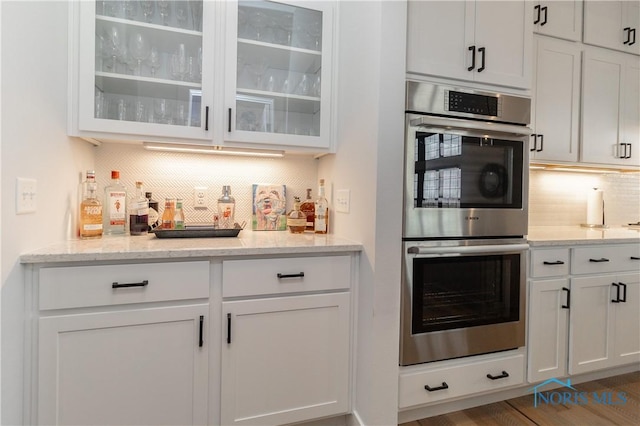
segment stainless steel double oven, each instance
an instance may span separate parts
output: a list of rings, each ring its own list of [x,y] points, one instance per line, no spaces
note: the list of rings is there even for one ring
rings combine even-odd
[[[442,85],[408,81],[407,86],[403,238],[403,263],[400,366],[507,350],[525,346],[525,265],[528,246],[525,239],[528,223],[528,153],[530,102],[528,98]]]

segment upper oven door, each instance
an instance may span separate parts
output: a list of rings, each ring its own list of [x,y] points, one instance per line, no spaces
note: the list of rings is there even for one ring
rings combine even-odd
[[[407,114],[407,137],[405,151],[404,238],[417,238],[521,236],[526,234],[528,198],[528,142],[531,130],[524,126],[455,119],[413,114]]]

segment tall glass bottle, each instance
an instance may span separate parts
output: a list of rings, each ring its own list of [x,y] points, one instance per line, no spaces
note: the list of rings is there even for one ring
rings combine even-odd
[[[327,234],[328,230],[329,220],[329,207],[327,199],[325,198],[325,194],[324,179],[320,179],[319,184],[319,190],[318,197],[315,201],[314,206],[315,210],[314,223],[314,232],[317,234]]]
[[[287,225],[291,233],[296,233],[294,234],[303,233],[305,230],[307,221],[306,216],[300,209],[300,197],[294,197],[294,206],[287,216]]]
[[[111,183],[105,187],[104,194],[103,223],[103,231],[105,235],[114,234],[124,234],[126,230],[126,208],[127,194],[126,187],[120,181],[120,172],[117,170],[111,170]]]
[[[176,205],[174,217],[174,229],[179,230],[184,230],[185,228],[185,219],[183,209],[183,200],[178,198],[177,200],[176,198]]]
[[[83,198],[80,206],[79,231],[79,235],[81,239],[101,238],[103,231],[103,223],[102,204],[99,200],[97,194],[97,184],[95,180],[95,171],[86,171],[86,179],[83,183]]]
[[[219,229],[230,229],[234,228],[235,224],[234,218],[235,212],[235,202],[234,198],[230,196],[230,186],[224,185],[222,191],[222,196],[218,199],[217,206],[218,204],[218,209]]]
[[[306,225],[305,230],[314,232],[314,224],[315,208],[314,201],[311,196],[311,191],[313,191],[309,188],[305,191],[307,191],[306,200],[300,204],[300,210],[305,214],[306,218]]]
[[[150,231],[160,226],[159,203],[152,199],[152,192],[146,192],[144,196],[148,199],[149,205],[149,213],[148,230]]]
[[[175,204],[174,200],[170,198],[165,198],[165,205],[162,217],[161,224],[161,229],[175,229],[174,215],[175,217]]]
[[[143,183],[137,180],[136,185],[136,190],[135,197],[132,199],[129,214],[129,229],[131,235],[145,235],[148,233],[149,211],[149,204],[142,187]]]

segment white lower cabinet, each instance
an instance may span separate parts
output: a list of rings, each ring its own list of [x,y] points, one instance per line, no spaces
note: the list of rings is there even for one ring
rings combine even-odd
[[[640,275],[638,271],[639,251],[637,244],[617,244],[586,247],[569,247],[549,249],[532,249],[531,254],[531,279],[529,283],[528,345],[528,380],[532,383],[552,378],[583,373],[640,362]]]
[[[240,260],[223,262],[222,334],[224,338],[221,357],[221,425],[273,425],[286,424],[347,413],[349,409],[350,359],[350,304],[351,256],[323,256],[304,258]]]
[[[208,424],[208,371],[209,343],[205,337],[209,324],[209,261],[110,265],[39,268],[34,320],[37,331],[37,349],[34,354],[34,369],[37,379],[37,390],[32,392],[37,419],[30,422],[45,425],[93,424],[112,425],[136,424],[173,425]]]
[[[525,354],[514,351],[458,359],[454,360],[407,367],[402,367],[399,376],[399,409],[404,409],[451,399],[489,392],[523,384],[525,377]]]

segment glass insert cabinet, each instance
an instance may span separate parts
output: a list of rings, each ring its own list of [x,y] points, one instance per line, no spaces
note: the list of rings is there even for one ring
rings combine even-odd
[[[326,150],[331,148],[333,25],[335,2],[311,1],[286,2],[261,0],[216,2],[199,0],[152,1],[123,0],[116,1],[74,2],[72,29],[73,40],[72,97],[70,133],[76,136],[101,140],[150,140],[193,144],[306,148]]]

